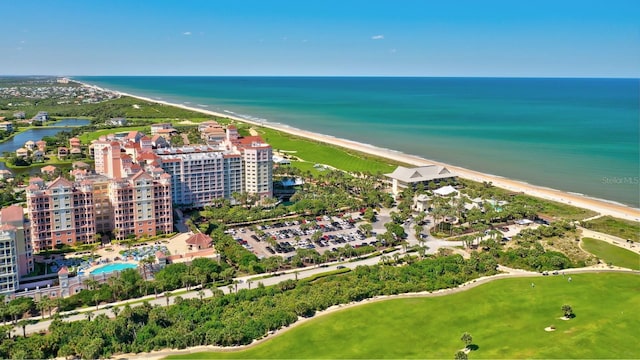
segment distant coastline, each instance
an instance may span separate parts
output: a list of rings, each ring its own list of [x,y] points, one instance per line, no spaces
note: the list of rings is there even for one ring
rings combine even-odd
[[[640,221],[640,209],[630,207],[613,201],[586,196],[582,194],[567,192],[509,179],[504,177],[480,172],[427,159],[417,156],[403,153],[399,151],[379,147],[333,136],[321,134],[282,124],[242,117],[232,112],[218,112],[194,106],[189,106],[115,90],[105,88],[75,79],[71,80],[91,87],[150,102],[172,106],[217,117],[230,119],[287,133],[293,135],[377,156],[399,162],[417,166],[432,164],[445,166],[463,178],[481,182],[490,182],[495,186],[516,192],[522,192],[532,196],[585,208],[598,212],[604,215],[609,215],[628,220]]]

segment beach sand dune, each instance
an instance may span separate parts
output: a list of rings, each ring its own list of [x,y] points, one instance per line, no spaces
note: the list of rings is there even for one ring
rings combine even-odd
[[[126,96],[142,100],[176,107],[222,118],[227,118],[246,123],[259,127],[265,127],[298,136],[393,160],[399,162],[417,166],[432,164],[445,166],[463,178],[479,182],[490,182],[495,186],[515,192],[521,192],[533,196],[595,211],[603,215],[609,215],[627,220],[640,221],[640,210],[619,204],[572,193],[551,189],[501,177],[475,171],[387,149],[379,148],[349,140],[311,132],[273,123],[253,121],[226,113],[222,113],[184,105],[171,103],[164,101],[111,90],[104,89],[88,84],[84,84],[98,89],[110,91]]]

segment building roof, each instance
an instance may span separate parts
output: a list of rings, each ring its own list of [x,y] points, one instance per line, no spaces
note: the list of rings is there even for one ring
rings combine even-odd
[[[57,169],[56,167],[51,165],[48,165],[41,168],[41,172],[53,172]]]
[[[0,225],[0,230],[5,231],[13,231],[17,229],[13,226],[8,224],[2,224],[4,225]]]
[[[67,275],[69,274],[69,270],[68,270],[67,266],[63,266],[58,272],[57,274],[60,275]]]
[[[152,179],[152,177],[144,171],[141,170],[134,175],[133,175],[131,179],[135,181],[136,180],[139,178],[144,179]]]
[[[457,193],[457,190],[451,186],[449,185],[442,187],[433,191],[433,193],[438,195],[445,196],[449,195],[453,193]]]
[[[59,177],[49,184],[47,188],[50,189],[58,186],[71,187],[73,186],[73,183],[65,178]]]
[[[398,166],[391,174],[384,174],[388,177],[407,183],[414,183],[434,180],[439,179],[455,177],[456,175],[449,171],[446,167],[438,165],[428,165],[423,167],[409,168]]]
[[[22,221],[24,217],[23,208],[17,205],[11,205],[0,210],[0,220],[4,223]]]
[[[209,236],[206,235],[201,233],[197,233],[188,238],[186,241],[187,244],[197,246],[200,248],[207,248],[211,246],[212,240]]]
[[[90,165],[84,162],[80,161],[77,161],[72,163],[72,167],[81,168],[90,168]]]

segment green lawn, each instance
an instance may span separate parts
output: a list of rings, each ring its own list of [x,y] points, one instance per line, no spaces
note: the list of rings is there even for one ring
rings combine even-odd
[[[150,134],[150,126],[133,126],[131,127],[121,127],[109,129],[99,130],[94,132],[84,133],[78,137],[83,144],[87,144],[103,135],[113,134],[123,132],[136,131],[140,131],[146,134]]]
[[[358,171],[375,173],[379,172],[384,173],[392,172],[397,165],[391,165],[392,161],[345,149],[334,146],[305,139],[270,129],[262,128],[258,128],[258,131],[266,142],[270,144],[274,150],[296,151],[291,154],[311,163],[326,164],[345,171]]]
[[[609,216],[605,216],[584,223],[583,226],[589,229],[600,232],[605,233],[619,237],[623,239],[630,239],[636,242],[640,242],[640,223],[638,222],[616,218]]]
[[[600,258],[605,263],[636,270],[640,270],[640,255],[631,251],[619,247],[608,243],[607,242],[591,238],[582,238],[582,248]]]
[[[224,352],[207,352],[168,357],[174,359],[244,358],[346,358],[350,359],[381,358],[437,358],[452,359],[455,352],[463,347],[460,337],[465,332],[469,332],[478,348],[468,355],[470,359],[527,358],[563,359],[568,358],[640,358],[640,349],[637,345],[637,330],[640,326],[639,276],[629,274],[602,273],[572,275],[572,281],[568,282],[567,277],[559,276],[499,280],[458,294],[434,298],[399,299],[369,304],[323,316],[264,343],[244,351]],[[576,317],[568,321],[559,320],[563,304],[571,304]],[[543,329],[553,324],[557,330],[549,333]]]

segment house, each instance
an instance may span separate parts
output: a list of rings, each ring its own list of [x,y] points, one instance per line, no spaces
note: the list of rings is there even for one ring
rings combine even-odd
[[[40,140],[36,142],[36,147],[37,145],[38,150],[42,151],[44,153],[46,150],[46,145],[47,145],[46,141],[42,140]]]
[[[203,129],[200,133],[200,138],[208,142],[219,142],[224,141],[225,137],[226,139],[226,134],[225,130],[221,127],[208,127]]]
[[[26,117],[26,115],[24,111],[21,111],[14,113],[13,116],[15,119],[25,119]]]
[[[172,125],[169,123],[162,123],[158,124],[153,124],[150,126],[152,135],[156,135],[160,129],[161,130],[172,129]]]
[[[161,129],[156,131],[156,134],[161,136],[165,138],[166,140],[170,140],[170,137],[177,134],[177,130],[173,129],[174,128],[170,128],[168,129]]]
[[[4,180],[13,178],[14,177],[11,171],[4,169],[0,169],[0,179]]]
[[[286,159],[277,155],[272,155],[272,160],[275,165],[290,165],[291,163],[289,159]]]
[[[91,168],[92,167],[88,164],[84,162],[80,161],[77,161],[72,163],[72,168],[75,169],[83,169],[87,170]]]
[[[437,183],[444,180],[453,179],[457,176],[442,165],[432,165],[413,168],[407,168],[399,165],[392,173],[386,174],[384,175],[392,181],[392,191],[394,195],[398,195],[403,190],[409,186],[415,187],[420,183],[427,186],[431,183]]]
[[[122,117],[118,117],[116,118],[112,118],[106,121],[106,125],[115,126],[126,126],[128,123],[127,119]]]
[[[57,169],[55,166],[49,165],[41,168],[41,173],[44,174],[50,175],[54,175]]]
[[[24,147],[29,150],[32,151],[36,148],[36,145],[34,141],[30,140],[29,139],[26,143],[25,141],[25,145]]]
[[[213,243],[211,237],[202,233],[198,233],[193,235],[186,240],[185,240],[190,250],[201,250],[211,248]]]
[[[428,211],[429,207],[429,203],[428,205],[430,199],[428,195],[424,194],[419,194],[421,195],[416,196],[414,200],[414,207],[416,211]]]
[[[71,149],[69,153],[73,155],[77,155],[82,154],[82,150],[78,147],[75,147],[71,148]]]
[[[81,144],[81,142],[79,138],[74,137],[69,139],[70,147],[73,148],[80,148]]]
[[[39,150],[40,149],[37,149],[33,151],[32,156],[34,162],[43,162],[44,160],[45,154],[44,152]]]
[[[14,131],[13,126],[14,125],[10,122],[0,122],[0,131],[12,132]]]
[[[151,139],[151,143],[153,148],[164,148],[169,147],[169,143],[168,142],[165,138],[160,135],[154,135]]]
[[[59,159],[63,159],[67,157],[69,154],[69,149],[65,147],[59,147],[57,151],[57,155]]]
[[[218,128],[222,129],[222,126],[218,123],[215,121],[206,121],[208,122],[203,122],[198,125],[198,131],[201,132],[208,128]]]
[[[28,157],[29,153],[27,149],[25,148],[20,148],[16,150],[16,156],[19,158],[24,158]]]
[[[50,118],[48,112],[44,111],[40,111],[32,118],[32,122],[35,121],[39,121],[44,122],[50,120]]]
[[[124,138],[125,141],[130,142],[138,143],[139,142],[141,138],[145,136],[144,134],[138,131],[129,131]],[[117,133],[116,136],[118,135]]]

